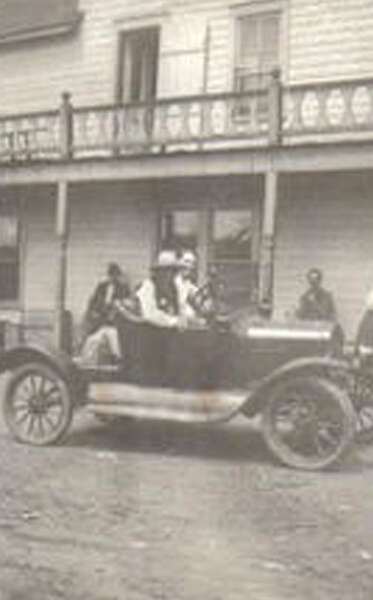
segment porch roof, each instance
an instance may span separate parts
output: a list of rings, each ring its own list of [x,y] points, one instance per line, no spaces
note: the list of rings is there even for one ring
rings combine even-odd
[[[0,45],[36,38],[64,33],[69,31],[76,26],[82,16],[78,8],[78,4],[79,0],[0,0]]]
[[[215,151],[202,151],[191,153],[179,152],[154,155],[150,156],[136,155],[114,158],[110,160],[100,159],[63,161],[46,163],[26,163],[18,165],[11,164],[2,166],[0,176],[0,187],[39,184],[54,184],[62,180],[77,184],[77,183],[172,179],[182,178],[246,175],[260,175],[272,171],[284,174],[334,172],[354,172],[365,173],[372,170],[373,140],[364,142],[325,144],[308,144],[278,147],[275,151],[273,148],[229,149]]]

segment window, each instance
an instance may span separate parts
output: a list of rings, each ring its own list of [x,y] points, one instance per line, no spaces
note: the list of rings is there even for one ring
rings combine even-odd
[[[237,17],[236,26],[236,45],[235,62],[234,83],[236,91],[243,92],[267,87],[270,74],[273,70],[280,68],[280,10],[269,10],[264,12],[248,14]]]
[[[211,236],[209,243],[210,248],[209,257],[209,268],[214,267],[224,286],[224,300],[230,306],[237,308],[247,305],[253,291],[253,286],[255,282],[256,270],[253,260],[253,224],[251,211],[245,210],[214,211]]]
[[[199,278],[201,284],[209,272],[216,272],[220,283],[225,302],[232,308],[241,308],[249,305],[254,298],[257,284],[257,263],[258,227],[252,210],[242,209],[235,209],[175,210],[171,209],[164,212],[161,217],[160,236],[160,247],[174,249],[179,255],[184,249],[189,249],[195,252],[198,258]]]
[[[18,299],[19,291],[19,266],[20,240],[18,206],[14,203],[2,202],[0,204],[0,301],[13,301]]]
[[[161,248],[172,248],[179,254],[185,250],[191,250],[196,253],[198,249],[199,231],[199,213],[196,211],[190,211],[174,210],[165,213],[161,221]]]
[[[119,49],[119,65],[117,99],[120,102],[141,102],[150,100],[155,98],[156,94],[158,61],[159,41],[159,27],[147,27],[144,28],[126,31],[120,34]]]

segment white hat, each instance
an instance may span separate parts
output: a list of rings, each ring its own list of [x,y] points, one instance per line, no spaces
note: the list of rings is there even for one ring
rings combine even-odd
[[[182,255],[180,259],[179,263],[181,267],[194,267],[196,264],[197,260],[195,255],[192,251],[186,250]]]
[[[153,265],[153,268],[173,267],[175,268],[179,266],[178,260],[177,260],[175,252],[171,250],[162,250],[158,255],[157,259]]]

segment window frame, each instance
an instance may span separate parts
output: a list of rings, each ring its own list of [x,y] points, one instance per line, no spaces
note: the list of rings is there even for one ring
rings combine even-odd
[[[124,83],[124,74],[126,59],[125,47],[126,45],[126,37],[128,38],[127,43],[128,43],[132,37],[132,43],[136,45],[136,39],[141,40],[142,35],[146,38],[146,32],[151,32],[155,35],[152,43],[156,43],[158,50],[157,54],[154,58],[153,64],[155,81],[150,84],[152,88],[154,84],[154,98],[157,97],[159,61],[159,50],[160,30],[158,26],[146,26],[134,29],[124,30],[118,35],[118,65],[116,91],[117,98],[116,99],[118,103],[140,103],[146,101],[146,98],[134,99],[131,98],[123,100],[125,87]],[[133,69],[133,54],[130,59],[130,69]],[[140,88],[142,88],[142,82],[140,82]]]
[[[286,40],[288,36],[288,12],[287,7],[289,0],[271,0],[260,2],[254,0],[250,2],[231,5],[230,32],[231,43],[229,52],[230,56],[229,61],[230,67],[228,75],[228,86],[233,92],[237,91],[236,82],[236,73],[239,38],[238,34],[239,20],[245,17],[253,17],[264,16],[273,13],[278,13],[279,17],[279,52],[278,61],[281,74],[281,81],[286,82],[288,78],[288,56]]]
[[[162,25],[165,19],[169,14],[164,11],[154,13],[147,13],[141,12],[129,13],[124,17],[120,17],[114,21],[114,28],[116,40],[113,59],[114,69],[113,81],[114,81],[113,91],[114,103],[121,103],[121,88],[122,90],[121,79],[122,75],[121,71],[122,61],[121,57],[122,43],[122,38],[124,34],[144,29],[153,28],[158,28],[158,45],[157,70],[158,68],[155,97],[158,97],[159,73],[161,53],[162,35]]]
[[[253,225],[252,254],[251,258],[247,260],[247,265],[252,265],[257,271],[252,287],[251,297],[249,299],[249,304],[255,304],[258,285],[260,250],[261,228],[261,212],[259,199],[254,199],[249,205],[242,202],[237,202],[229,203],[227,202],[215,204],[208,202],[201,204],[190,202],[183,202],[179,203],[171,202],[164,202],[158,212],[156,244],[156,250],[159,251],[161,247],[162,220],[165,214],[169,212],[196,212],[200,214],[197,239],[198,283],[201,284],[206,281],[209,270],[213,263],[225,262],[215,258],[213,252],[214,215],[218,212],[241,211],[250,211],[252,216]],[[236,260],[237,264],[243,264],[245,261]]]

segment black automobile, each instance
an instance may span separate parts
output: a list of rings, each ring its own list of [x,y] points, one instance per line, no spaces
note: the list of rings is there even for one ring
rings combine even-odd
[[[9,373],[3,401],[5,421],[11,434],[21,442],[37,445],[54,444],[66,434],[76,409],[85,407],[99,416],[128,416],[144,419],[162,419],[194,423],[228,421],[241,412],[249,418],[261,414],[263,435],[270,450],[282,463],[294,468],[315,469],[327,467],[338,461],[349,447],[355,435],[357,414],[345,383],[341,384],[340,373],[347,374],[346,361],[340,359],[341,345],[338,327],[332,324],[295,322],[281,323],[241,316],[217,318],[212,323],[182,330],[155,326],[140,319],[121,316],[117,323],[122,357],[118,365],[104,362],[93,367],[82,364],[81,357],[69,355],[51,348],[19,345],[3,353],[0,362],[0,371]]]

